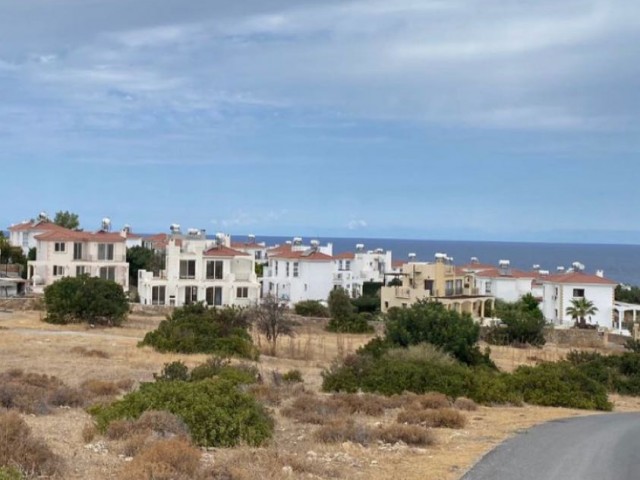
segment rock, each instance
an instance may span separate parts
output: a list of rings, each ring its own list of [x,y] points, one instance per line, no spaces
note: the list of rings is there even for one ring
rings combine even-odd
[[[282,469],[283,474],[286,476],[292,476],[293,474],[293,468],[290,466],[284,466]]]

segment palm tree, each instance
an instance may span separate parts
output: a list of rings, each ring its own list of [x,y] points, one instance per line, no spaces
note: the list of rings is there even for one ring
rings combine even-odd
[[[575,298],[571,301],[571,305],[566,308],[566,313],[572,317],[575,321],[575,326],[579,328],[586,328],[586,316],[594,315],[599,310],[594,305],[592,301],[590,301],[583,297],[584,298]]]

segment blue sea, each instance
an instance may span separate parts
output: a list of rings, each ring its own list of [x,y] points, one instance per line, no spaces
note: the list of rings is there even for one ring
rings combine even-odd
[[[455,265],[467,264],[472,257],[478,257],[479,262],[496,265],[500,259],[510,260],[512,267],[525,270],[531,270],[533,265],[540,265],[540,268],[555,272],[558,266],[571,267],[572,263],[577,261],[585,265],[585,272],[593,273],[597,270],[603,270],[606,277],[615,281],[631,285],[640,285],[640,245],[590,244],[505,242],[431,240],[376,239],[370,238],[340,238],[314,237],[324,245],[328,242],[333,243],[334,254],[354,250],[357,243],[364,243],[366,251],[381,248],[392,251],[394,261],[408,259],[408,253],[416,253],[416,261],[433,261],[435,252],[445,253],[454,258]],[[257,236],[257,241],[264,241],[269,245],[282,243],[292,237]],[[241,241],[247,237],[235,234],[234,241]],[[308,244],[311,238],[304,238],[304,243]]]

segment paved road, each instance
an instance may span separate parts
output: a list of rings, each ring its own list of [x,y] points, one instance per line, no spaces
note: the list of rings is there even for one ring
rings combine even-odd
[[[490,452],[461,479],[464,480],[640,480],[640,413],[620,413],[588,416],[552,421],[527,430],[500,445]]]

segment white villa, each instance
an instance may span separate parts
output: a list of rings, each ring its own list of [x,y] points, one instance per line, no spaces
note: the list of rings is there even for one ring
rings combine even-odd
[[[392,271],[392,252],[380,249],[365,251],[363,244],[357,244],[355,253],[349,252],[338,254],[334,256],[334,262],[336,271],[333,275],[334,286],[342,288],[348,292],[352,298],[356,298],[362,295],[363,291],[363,284],[366,282],[373,282],[384,283],[385,274]]]
[[[103,230],[93,233],[88,232],[74,231],[58,227],[37,235],[33,237],[36,242],[37,253],[35,261],[29,261],[27,277],[31,284],[34,292],[39,293],[47,286],[59,279],[66,276],[75,277],[83,274],[115,281],[128,291],[129,283],[129,266],[126,260],[126,245],[125,238],[119,233],[113,233]]]
[[[142,305],[163,305],[180,307],[186,304],[203,302],[211,306],[247,306],[256,304],[260,297],[260,286],[255,275],[255,258],[249,254],[230,248],[230,237],[219,233],[214,240],[207,239],[204,230],[190,229],[186,235],[181,234],[178,226],[174,225],[165,250],[165,270],[154,272],[142,270],[138,272],[138,292]]]
[[[480,294],[491,295],[506,302],[515,302],[523,296],[527,294],[533,294],[534,284],[539,275],[537,272],[527,272],[512,268],[509,260],[500,260],[497,267],[472,262],[472,263],[461,267],[463,270],[474,273],[474,286]]]
[[[267,252],[268,248],[265,242],[257,242],[255,235],[249,234],[246,242],[232,242],[230,246],[234,249],[251,255],[255,258],[256,263],[265,264],[267,263]]]
[[[67,229],[56,224],[48,220],[44,214],[40,214],[38,220],[30,221],[24,221],[18,224],[14,224],[8,228],[9,232],[9,243],[13,246],[22,248],[24,254],[27,255],[29,250],[37,246],[37,241],[35,237],[42,234],[53,231],[67,231]]]
[[[565,273],[547,276],[541,279],[543,287],[543,300],[541,306],[545,319],[557,325],[573,325],[574,321],[566,312],[567,307],[571,306],[571,300],[585,298],[589,301],[599,310],[587,319],[588,323],[611,329],[613,328],[614,308],[614,292],[617,282],[605,278],[600,271],[595,275],[589,274],[579,271],[572,271]]]
[[[326,301],[330,292],[333,288],[334,259],[329,252],[333,251],[331,243],[322,248],[317,241],[312,241],[309,247],[302,246],[301,239],[297,238],[292,242],[268,251],[268,264],[264,271],[263,282],[263,296],[271,295],[291,306],[296,303],[305,300],[311,300]]]

